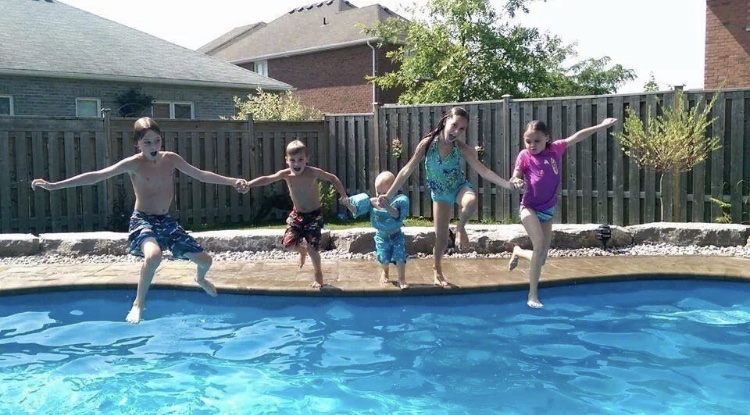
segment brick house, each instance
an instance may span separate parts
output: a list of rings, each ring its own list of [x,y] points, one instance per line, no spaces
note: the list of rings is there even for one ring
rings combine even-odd
[[[381,90],[365,80],[365,76],[382,74],[394,69],[392,62],[385,55],[388,49],[376,47],[378,39],[363,32],[362,27],[375,27],[378,22],[401,17],[390,10],[379,5],[373,5],[360,8],[345,0],[329,0],[293,9],[284,15],[268,23],[261,22],[237,28],[201,47],[198,51],[271,77],[291,85],[295,88],[295,95],[305,104],[316,108],[325,113],[371,113],[373,103],[395,103],[400,92],[396,90]]]
[[[727,88],[745,88],[750,87],[750,0],[706,0],[706,26],[704,88],[708,89]]]
[[[158,118],[214,119],[235,114],[233,96],[246,96],[260,87],[270,90],[290,90],[290,85],[171,43],[54,0],[3,0],[0,21],[0,115],[29,115],[98,117],[102,108],[111,108],[115,116],[119,107],[118,99],[131,90],[153,99],[152,106],[141,106],[133,116],[148,115]]]

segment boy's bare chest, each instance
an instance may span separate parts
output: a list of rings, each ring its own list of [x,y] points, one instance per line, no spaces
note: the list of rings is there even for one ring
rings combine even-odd
[[[131,174],[131,176],[134,186],[138,186],[147,189],[158,190],[164,188],[168,188],[173,184],[174,169],[170,166],[158,163],[145,163],[140,165],[138,169]]]

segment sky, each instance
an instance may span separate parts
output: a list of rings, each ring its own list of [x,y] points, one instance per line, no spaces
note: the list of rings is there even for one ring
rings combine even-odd
[[[577,60],[609,56],[613,62],[635,71],[638,78],[620,87],[619,93],[641,92],[652,72],[660,89],[665,90],[675,85],[682,85],[687,89],[702,89],[703,83],[706,0],[548,0],[531,2],[529,14],[521,16],[519,21],[558,36],[567,44],[576,43]],[[236,27],[258,22],[269,22],[283,15],[292,9],[317,2],[306,0],[127,0],[61,0],[62,2],[190,49],[196,49]],[[408,8],[416,4],[425,4],[426,0],[348,0],[357,7],[379,4],[409,18]],[[489,0],[497,7],[504,2],[497,0]]]

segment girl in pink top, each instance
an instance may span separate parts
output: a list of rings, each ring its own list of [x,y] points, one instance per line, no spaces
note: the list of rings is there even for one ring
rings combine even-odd
[[[517,267],[519,257],[527,259],[530,263],[529,279],[530,287],[527,305],[534,308],[540,308],[544,305],[539,300],[537,289],[542,267],[546,260],[552,237],[552,219],[557,199],[557,192],[561,182],[560,177],[561,160],[566,148],[586,138],[595,132],[612,126],[617,120],[613,118],[607,118],[597,125],[583,129],[563,140],[551,141],[546,124],[540,120],[530,121],[523,136],[525,148],[518,155],[511,183],[516,188],[526,188],[522,198],[520,215],[521,221],[532,242],[533,251],[514,246],[509,265],[510,272]]]

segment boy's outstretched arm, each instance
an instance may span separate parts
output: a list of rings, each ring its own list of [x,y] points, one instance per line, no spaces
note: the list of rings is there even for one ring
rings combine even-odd
[[[99,170],[80,174],[64,180],[56,182],[49,182],[43,179],[34,179],[31,183],[31,188],[36,191],[37,187],[47,190],[55,190],[78,186],[94,184],[112,177],[116,175],[128,172],[132,166],[133,156],[120,161],[115,164]]]
[[[165,157],[169,157],[172,161],[175,168],[193,178],[205,183],[227,185],[235,187],[238,191],[242,191],[242,190],[246,184],[245,180],[241,178],[234,178],[221,175],[208,171],[199,169],[185,161],[179,154],[171,152],[166,152]]]
[[[564,140],[566,142],[567,148],[581,141],[589,136],[598,130],[605,129],[613,125],[617,122],[617,118],[605,118],[600,124],[580,130]]]
[[[255,187],[259,187],[267,185],[283,179],[287,173],[289,169],[285,169],[277,172],[271,175],[264,176],[260,176],[247,182],[246,188],[248,189]]]
[[[333,184],[339,194],[339,202],[343,205],[354,215],[356,211],[356,207],[353,206],[349,200],[347,195],[346,190],[339,178],[331,173],[330,173],[318,168],[308,167],[314,170],[317,179],[327,181]]]

